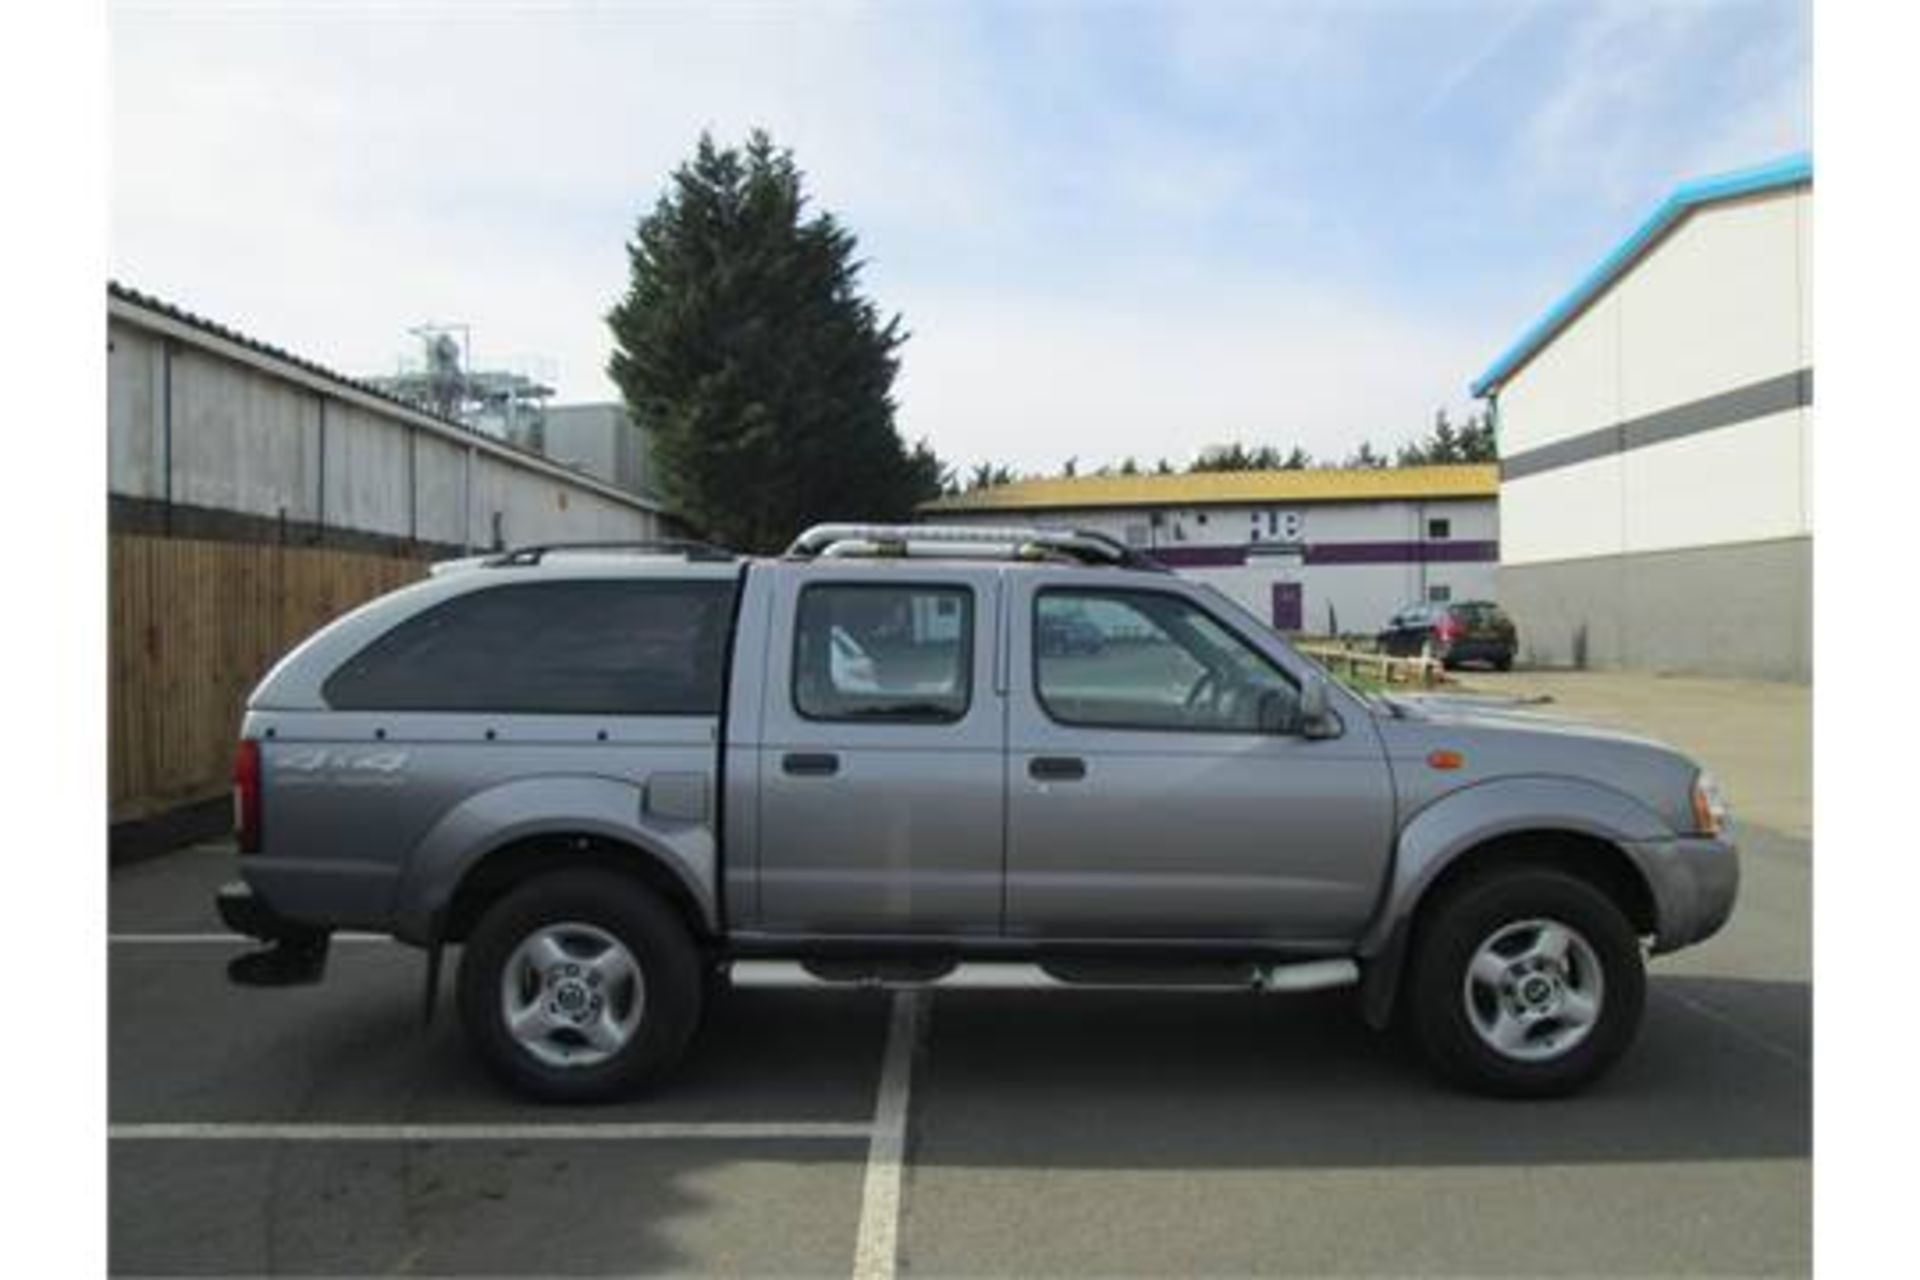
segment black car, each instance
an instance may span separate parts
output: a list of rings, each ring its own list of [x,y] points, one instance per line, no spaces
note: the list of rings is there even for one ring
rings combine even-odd
[[[1396,614],[1377,638],[1380,652],[1397,656],[1431,655],[1449,669],[1468,662],[1483,662],[1502,672],[1511,669],[1517,647],[1517,633],[1512,621],[1497,604],[1483,600],[1452,603],[1427,603],[1411,605]]]

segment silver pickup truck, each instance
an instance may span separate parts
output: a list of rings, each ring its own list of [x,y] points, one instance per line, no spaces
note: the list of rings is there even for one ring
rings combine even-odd
[[[455,564],[336,620],[280,661],[250,697],[235,766],[241,876],[218,897],[229,927],[270,945],[233,961],[232,978],[255,985],[319,980],[334,929],[375,930],[425,950],[429,1016],[444,947],[460,946],[457,1007],[478,1056],[509,1085],[544,1099],[588,1101],[632,1092],[664,1076],[726,986],[1137,987],[1267,994],[1352,986],[1371,1025],[1402,1027],[1447,1080],[1505,1096],[1567,1093],[1599,1076],[1629,1044],[1643,1011],[1644,958],[1703,940],[1722,926],[1736,897],[1737,859],[1714,782],[1683,754],[1647,740],[1459,701],[1365,697],[1343,688],[1229,599],[1098,535],[1055,530],[838,525],[808,530],[782,558],[750,559],[679,545],[535,547]]]

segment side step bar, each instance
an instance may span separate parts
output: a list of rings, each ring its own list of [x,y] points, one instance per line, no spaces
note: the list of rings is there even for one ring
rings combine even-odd
[[[1239,980],[1216,978],[1204,981],[1078,978],[1062,978],[1040,964],[1025,962],[961,962],[938,974],[894,976],[882,973],[865,973],[844,977],[824,976],[800,962],[785,960],[735,960],[727,967],[732,986],[744,988],[785,989],[905,988],[947,990],[991,990],[1252,992],[1262,994],[1309,992],[1351,986],[1359,981],[1359,965],[1348,958],[1292,963],[1248,966]]]

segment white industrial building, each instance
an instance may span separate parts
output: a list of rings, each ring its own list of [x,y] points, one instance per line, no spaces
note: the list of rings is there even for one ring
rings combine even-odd
[[[1140,549],[1183,574],[1212,583],[1280,630],[1351,634],[1377,632],[1396,610],[1416,601],[1494,600],[1500,535],[1496,499],[1499,471],[1490,464],[1380,469],[1318,469],[1143,475],[1105,475],[1027,480],[940,499],[921,508],[926,522],[1068,526],[1102,532]]]
[[[322,544],[421,557],[451,555],[512,543],[657,537],[666,525],[662,505],[627,488],[423,410],[313,363],[131,289],[110,284],[107,295],[109,504],[112,529],[224,540]]]
[[[1475,381],[1472,390],[1493,406],[1502,460],[1500,598],[1519,625],[1523,660],[1549,664],[1808,679],[1811,671],[1811,160],[1805,156],[1685,184]]]
[[[539,448],[549,458],[634,494],[652,498],[657,496],[652,457],[651,433],[637,424],[625,406],[615,401],[551,406],[544,410]]]

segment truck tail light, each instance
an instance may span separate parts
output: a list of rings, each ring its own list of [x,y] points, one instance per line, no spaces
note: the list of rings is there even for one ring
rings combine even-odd
[[[240,853],[257,853],[261,847],[261,761],[259,744],[256,740],[244,739],[238,743],[234,762],[233,781],[234,822]]]

